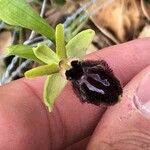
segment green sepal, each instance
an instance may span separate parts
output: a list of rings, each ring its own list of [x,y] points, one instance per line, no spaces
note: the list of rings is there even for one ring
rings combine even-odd
[[[48,107],[49,111],[52,111],[52,109],[56,99],[59,95],[67,83],[67,80],[64,79],[60,74],[61,73],[57,73],[49,76],[48,77],[45,83],[44,90],[44,102],[47,107]]]
[[[86,55],[86,52],[91,43],[93,38],[95,34],[96,33],[92,30],[90,29],[86,29],[88,30],[85,30],[79,33],[74,37],[67,43],[66,48],[67,56],[70,58],[81,58]]]

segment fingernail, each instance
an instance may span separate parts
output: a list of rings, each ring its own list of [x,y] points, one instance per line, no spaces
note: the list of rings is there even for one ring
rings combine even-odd
[[[136,93],[134,99],[134,103],[137,109],[143,114],[149,117],[150,117],[150,74],[148,75],[146,75],[141,81],[136,91]]]

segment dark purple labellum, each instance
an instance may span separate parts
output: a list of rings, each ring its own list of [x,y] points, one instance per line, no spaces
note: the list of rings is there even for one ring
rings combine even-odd
[[[112,105],[118,102],[119,100],[119,96],[122,95],[122,88],[120,83],[118,79],[114,76],[113,72],[109,67],[107,63],[103,60],[99,61],[89,61],[91,60],[84,61],[80,61],[74,60],[76,61],[72,61],[71,64],[72,68],[71,69],[66,71],[66,76],[68,80],[72,81],[73,87],[75,91],[75,92],[81,100],[83,102],[94,103],[92,104],[98,105],[103,104],[108,105]]]

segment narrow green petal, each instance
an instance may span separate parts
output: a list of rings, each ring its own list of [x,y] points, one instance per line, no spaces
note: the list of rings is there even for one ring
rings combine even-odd
[[[66,46],[67,57],[68,56],[70,58],[81,58],[86,55],[86,52],[91,43],[93,38],[95,34],[95,32],[93,30],[89,29],[87,30],[85,30],[79,33],[74,37],[70,40]]]
[[[56,73],[56,74],[48,76],[48,77],[45,83],[44,92],[44,102],[45,104],[49,109],[50,112],[52,109],[56,99],[59,95],[67,83],[67,80],[64,79],[60,74],[61,73]]]
[[[59,59],[55,52],[51,50],[48,46],[41,44],[40,44],[35,48],[33,48],[33,51],[36,57],[42,61],[47,64],[51,64],[56,63],[58,64],[60,60]]]
[[[36,31],[36,32],[41,34],[47,37],[53,41],[54,41],[55,36],[54,29],[42,18],[41,18],[39,14],[34,10],[33,9],[26,0],[0,0],[0,19],[11,25],[19,26],[23,27]]]
[[[34,54],[32,47],[33,46],[25,45],[17,44],[19,45],[14,45],[7,48],[5,52],[6,57],[7,56],[16,55],[22,58],[29,59],[30,59],[41,64],[43,64],[43,62],[37,58]]]
[[[25,72],[25,77],[30,78],[37,77],[38,76],[51,75],[52,74],[60,72],[59,71],[59,66],[55,64],[51,64],[53,65],[45,65],[37,67]]]
[[[56,26],[55,36],[56,44],[56,54],[61,58],[66,58],[66,54],[65,41],[64,26],[63,24],[60,24]]]

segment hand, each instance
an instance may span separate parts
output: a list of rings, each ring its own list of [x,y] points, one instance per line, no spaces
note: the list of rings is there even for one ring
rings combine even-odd
[[[96,106],[89,104],[82,104],[73,92],[70,82],[65,88],[56,101],[54,109],[51,113],[48,112],[42,101],[43,83],[46,78],[38,78],[30,80],[25,79],[21,79],[0,87],[0,149],[5,150],[50,150],[63,149],[67,148],[68,150],[85,149],[86,146],[88,150],[114,149],[121,150],[135,149],[140,150],[144,147],[149,146],[147,149],[150,149],[150,120],[146,116],[148,115],[143,115],[133,106],[133,99],[135,91],[140,84],[143,77],[147,76],[147,73],[150,72],[150,67],[146,67],[150,64],[150,38],[133,41],[123,44],[110,47],[87,56],[87,59],[105,59],[113,70],[115,75],[119,78],[124,87],[123,97],[121,102],[111,107]],[[150,99],[150,95],[145,93],[145,98],[139,91],[138,94],[143,99]],[[143,92],[147,92],[150,87],[150,81],[146,81],[147,86]]]

